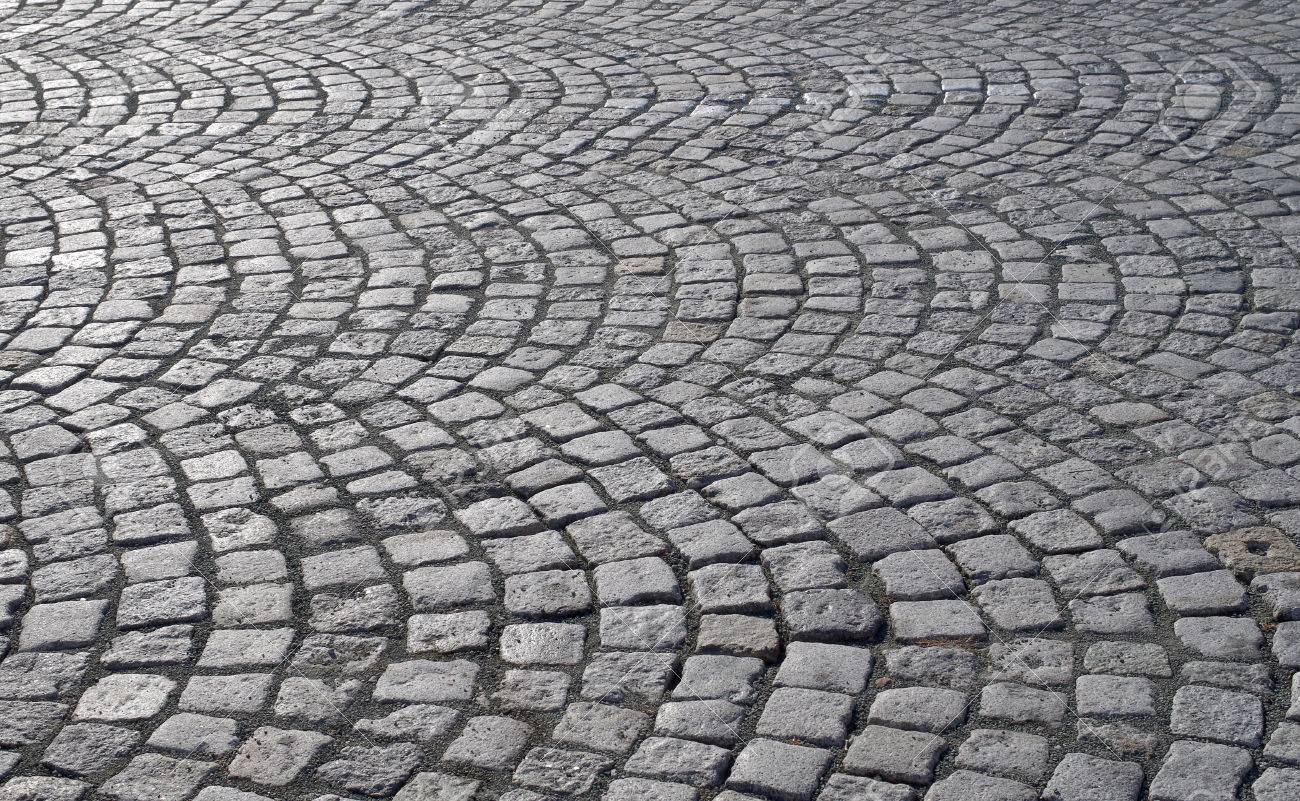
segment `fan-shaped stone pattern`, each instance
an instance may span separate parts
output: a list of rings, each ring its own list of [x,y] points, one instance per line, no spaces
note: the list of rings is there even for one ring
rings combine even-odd
[[[1286,4],[754,3],[258,3],[14,3],[0,22],[0,525],[0,790],[16,797],[233,801],[263,799],[678,799],[836,801],[1293,799],[1300,791],[1300,411],[1293,339],[1298,325],[1296,11]]]

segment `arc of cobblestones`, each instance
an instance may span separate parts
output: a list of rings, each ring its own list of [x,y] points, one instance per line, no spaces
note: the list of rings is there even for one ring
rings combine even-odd
[[[0,792],[29,798],[151,800],[572,798],[839,801],[1292,799],[1300,794],[1300,664],[1296,330],[1296,18],[1287,4],[814,3],[279,3],[14,3],[0,20],[0,386],[1,521]]]

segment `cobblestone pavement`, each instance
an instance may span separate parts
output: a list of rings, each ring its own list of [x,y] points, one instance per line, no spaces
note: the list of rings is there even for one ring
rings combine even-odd
[[[1299,7],[1294,2],[586,1],[372,2],[9,0],[0,14],[0,640],[0,801],[256,801],[264,799],[723,801],[1295,801],[1300,798],[1300,269]]]

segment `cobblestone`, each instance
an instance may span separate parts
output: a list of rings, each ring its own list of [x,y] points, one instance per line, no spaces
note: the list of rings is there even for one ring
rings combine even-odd
[[[798,2],[387,2],[14,2],[0,12],[0,797],[47,801],[556,800],[661,801],[1292,801],[1300,790],[1300,328],[1297,13],[1285,3]]]

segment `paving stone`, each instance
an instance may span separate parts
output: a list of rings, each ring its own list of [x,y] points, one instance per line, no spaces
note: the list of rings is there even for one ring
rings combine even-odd
[[[505,584],[505,607],[520,617],[552,617],[572,615],[590,609],[592,598],[585,574],[578,570],[569,571],[553,570],[519,574],[507,577]]]
[[[911,684],[961,689],[971,686],[976,679],[976,667],[974,654],[958,648],[915,646],[905,646],[887,651],[885,656],[889,682],[906,685]]]
[[[735,759],[727,784],[743,792],[758,792],[772,797],[794,801],[811,799],[818,783],[830,760],[830,754],[823,750],[762,739],[755,739],[746,746]]]
[[[911,801],[916,798],[914,789],[903,785],[883,782],[873,779],[842,774],[834,774],[828,779],[817,797],[817,801],[849,801],[856,798],[864,798],[876,801]]]
[[[350,746],[341,751],[338,758],[321,764],[315,771],[316,778],[333,787],[337,787],[345,791],[380,797],[389,796],[402,786],[420,762],[420,748],[414,744],[400,743],[384,746]]]
[[[1081,516],[1069,510],[1059,509],[1035,513],[1011,522],[1010,529],[1041,550],[1050,554],[1083,552],[1102,546],[1103,540],[1093,527]]]
[[[855,774],[874,776],[889,781],[916,784],[927,784],[933,779],[934,769],[946,749],[943,739],[935,735],[869,724],[853,740],[844,760],[844,770]]]
[[[492,498],[474,503],[457,513],[457,517],[476,535],[484,537],[508,536],[514,534],[528,534],[538,530],[542,527],[537,515],[522,501],[516,498]]]
[[[965,601],[955,600],[937,600],[933,601],[897,602],[891,604],[889,612],[891,627],[901,642],[917,642],[939,640],[984,640],[987,636],[987,629],[971,605]]]
[[[806,688],[855,695],[862,692],[872,671],[872,658],[870,650],[839,645],[802,642],[790,643],[774,679],[775,685]]]
[[[1139,764],[1103,759],[1080,753],[1072,753],[1064,756],[1053,773],[1043,793],[1043,798],[1055,801],[1089,801],[1114,798],[1118,801],[1137,801],[1142,790],[1143,773]]]
[[[1079,719],[1076,726],[1079,742],[1085,746],[1104,750],[1112,755],[1137,760],[1145,760],[1153,758],[1164,746],[1159,736],[1151,731],[1149,725],[1136,725],[1120,721],[1098,721]]]
[[[832,746],[842,743],[846,737],[854,703],[849,695],[799,688],[777,688],[768,698],[756,728],[758,735],[786,741],[799,740],[813,745]]]
[[[1039,571],[1038,562],[1014,538],[1007,535],[990,535],[983,537],[967,540],[949,546],[949,550],[957,564],[973,583],[979,584],[996,579],[1035,577]]]
[[[256,713],[264,708],[272,686],[273,676],[267,673],[253,673],[207,676],[193,676],[187,682],[179,698],[178,705],[183,710],[213,714]]]
[[[1068,603],[1068,609],[1074,624],[1079,630],[1098,635],[1139,634],[1154,629],[1155,624],[1149,601],[1142,594],[1126,593],[1112,596],[1098,596],[1074,599]]]
[[[483,544],[490,558],[501,571],[508,574],[567,567],[577,563],[577,555],[558,532],[542,532],[537,534],[520,537],[486,540]],[[467,545],[464,550],[446,558],[454,558],[468,551]]]
[[[383,701],[404,701],[420,703],[434,703],[469,699],[473,693],[479,666],[464,659],[445,662],[437,662],[429,660],[412,660],[389,664],[374,687],[374,698]]]
[[[941,550],[934,549],[909,551],[892,554],[874,563],[872,569],[876,576],[884,582],[886,594],[893,599],[906,601],[952,599],[964,593],[965,585],[957,569]]]
[[[1257,576],[1250,584],[1251,590],[1262,595],[1265,603],[1269,608],[1274,619],[1280,621],[1292,621],[1300,619],[1300,573],[1288,572]]]
[[[725,747],[734,746],[740,736],[739,729],[746,710],[737,704],[721,700],[696,700],[692,701],[671,701],[660,706],[654,725],[655,733],[667,736],[698,741]]]
[[[233,750],[240,741],[237,735],[238,725],[236,720],[182,712],[172,716],[157,727],[147,741],[148,745],[163,750],[175,752],[189,757],[204,758],[219,758]]]
[[[1257,575],[1300,571],[1300,550],[1283,531],[1274,527],[1260,526],[1219,533],[1206,538],[1205,546],[1220,558],[1227,567],[1244,578],[1249,579]]]
[[[1066,709],[1066,698],[1064,694],[1007,682],[986,685],[982,690],[978,713],[985,718],[1016,723],[1034,723],[1050,727],[1062,724]]]
[[[115,674],[103,678],[85,692],[73,713],[75,719],[120,720],[140,720],[154,716],[163,708],[176,686],[175,682],[163,676],[143,674]]]
[[[57,650],[82,647],[94,642],[105,614],[107,601],[65,601],[56,603],[34,605],[23,618],[23,626],[18,643],[19,649],[36,651]]]
[[[1211,571],[1161,579],[1157,585],[1166,604],[1180,615],[1214,615],[1240,611],[1246,607],[1246,588],[1237,582],[1229,571]]]
[[[612,562],[599,565],[593,572],[599,602],[608,605],[625,605],[655,603],[680,603],[681,596],[676,577],[666,562],[656,556]]]
[[[42,763],[57,770],[84,777],[97,777],[116,766],[124,763],[133,753],[141,738],[140,733],[127,728],[97,723],[77,723],[63,727],[46,748],[42,756]]]
[[[726,521],[716,520],[676,528],[668,532],[668,537],[677,551],[684,555],[692,569],[716,563],[738,563],[754,551],[756,547],[739,532],[738,528]]]
[[[304,586],[312,590],[334,586],[352,584],[368,584],[386,576],[376,548],[369,546],[359,546],[303,558],[300,565]]]
[[[695,602],[705,613],[760,613],[769,609],[771,604],[767,578],[761,566],[752,564],[715,564],[690,572],[688,580]]]
[[[413,654],[426,652],[451,653],[466,650],[483,650],[488,644],[488,632],[491,626],[490,617],[483,611],[469,611],[437,614],[433,613],[412,615],[408,620],[407,651]]]
[[[283,681],[274,703],[276,717],[314,723],[319,725],[336,718],[353,704],[362,686],[357,680],[329,680],[290,676]]]
[[[670,682],[676,679],[675,659],[671,654],[648,652],[614,653],[594,654],[582,673],[581,693],[584,698],[610,701],[616,703],[627,701],[641,701],[656,703],[662,699]]]
[[[1175,634],[1183,645],[1197,655],[1211,659],[1220,659],[1246,661],[1257,659],[1262,653],[1264,638],[1255,622],[1247,619],[1224,617],[1181,618],[1174,625]]]
[[[717,786],[721,784],[730,758],[727,749],[712,745],[667,737],[647,737],[625,763],[625,770],[629,773],[683,783],[700,788]]]
[[[1258,779],[1251,786],[1256,799],[1260,801],[1280,801],[1289,797],[1293,797],[1300,789],[1300,771],[1286,768],[1270,767],[1264,771]]]
[[[1157,687],[1151,680],[1139,677],[1132,677],[1101,675],[1085,675],[1078,678],[1075,684],[1075,709],[1080,716],[1095,717],[1152,716],[1156,714]]]
[[[1275,759],[1289,765],[1300,764],[1300,726],[1285,721],[1278,724],[1269,739],[1263,752],[1265,756]]]
[[[209,668],[243,668],[279,665],[287,655],[295,633],[289,628],[277,629],[220,629],[211,633],[198,661],[199,666]]]
[[[237,790],[233,788],[211,785],[199,791],[195,798],[204,801],[261,801],[268,796]]]
[[[847,567],[841,556],[829,543],[822,541],[802,542],[764,549],[760,554],[760,563],[771,572],[775,585],[783,592],[812,589],[844,588],[848,586]]]
[[[1258,698],[1248,694],[1207,687],[1185,686],[1179,688],[1174,696],[1171,717],[1171,731],[1176,735],[1193,736],[1232,745],[1256,747],[1261,746],[1264,729],[1263,706]]]
[[[1078,554],[1049,556],[1044,561],[1044,565],[1052,579],[1063,595],[1070,598],[1094,595],[1108,595],[1144,589],[1146,585],[1142,578],[1125,563],[1121,554],[1117,551],[1106,549],[1097,549]]]
[[[957,770],[932,785],[926,796],[926,801],[958,801],[958,799],[979,799],[979,801],[1033,801],[1039,794],[1031,787],[1019,781],[986,775],[967,770]]]
[[[958,749],[955,764],[962,768],[1037,784],[1047,770],[1050,741],[1038,735],[995,729],[974,729]]]
[[[1027,637],[1010,641],[994,643],[990,648],[991,663],[989,677],[994,680],[1019,682],[1034,685],[1050,685],[1067,683],[1072,679],[1074,671],[1074,649],[1071,643],[1035,637]]]
[[[1149,570],[1159,577],[1188,574],[1219,569],[1220,564],[1209,551],[1204,548],[1200,539],[1185,531],[1172,531],[1163,533],[1132,537],[1120,541],[1116,546],[1136,561],[1139,566]]]
[[[590,789],[598,775],[608,769],[610,762],[607,758],[590,753],[549,748],[537,747],[529,751],[514,772],[514,778],[516,782],[547,791],[570,795],[582,793]]]
[[[429,531],[393,535],[382,540],[381,545],[388,557],[398,564],[412,567],[436,562],[440,562],[464,556],[469,550],[464,538],[450,531],[433,530]],[[487,540],[485,545],[498,542],[497,540]]]
[[[715,655],[695,655],[686,659],[681,670],[679,683],[672,693],[673,698],[724,700],[736,703],[746,703],[755,696],[754,685],[764,669],[763,662],[758,658]]]
[[[120,629],[142,628],[177,622],[189,622],[206,618],[208,614],[204,579],[197,577],[190,577],[167,580],[146,582],[129,586],[123,589],[117,615],[117,624]]]
[[[684,610],[680,606],[660,605],[651,605],[642,607],[606,607],[600,610],[599,632],[601,644],[608,648],[667,651],[677,649],[685,640],[688,634]]]
[[[403,577],[403,585],[414,607],[422,611],[438,611],[493,601],[497,598],[491,582],[491,574],[487,564],[480,562],[470,562],[452,566],[423,567],[407,572]]]
[[[777,655],[779,640],[774,621],[768,618],[734,614],[713,614],[701,616],[696,645],[700,651],[707,653],[719,653],[737,656],[754,656],[769,662]]]
[[[442,757],[446,761],[470,765],[490,770],[510,770],[518,762],[527,746],[533,727],[521,721],[501,716],[479,716],[468,720],[460,735],[450,744]]]
[[[827,589],[786,593],[782,599],[781,609],[786,625],[791,628],[794,639],[825,641],[858,641],[871,639],[882,625],[883,617],[872,599],[863,593],[853,590],[833,590]]]
[[[166,801],[179,801],[193,793],[215,767],[214,763],[195,760],[178,759],[156,754],[142,754],[134,757],[124,769],[106,781],[98,790],[105,795],[123,801],[144,801],[151,798]]]
[[[596,564],[656,555],[664,552],[665,548],[663,541],[649,533],[626,512],[616,511],[573,522],[565,528],[580,554],[587,561]],[[682,525],[701,521],[683,521]]]
[[[608,704],[577,702],[568,706],[552,734],[553,739],[593,750],[624,753],[630,750],[640,735],[648,726],[647,716],[642,713]]]
[[[1180,797],[1202,797],[1216,801],[1220,799],[1227,801],[1236,797],[1238,789],[1252,766],[1252,761],[1247,751],[1223,745],[1182,740],[1171,743],[1160,768],[1152,780],[1149,790],[1151,797],[1160,801],[1172,801]]]
[[[56,777],[21,776],[11,778],[0,787],[0,792],[12,798],[32,798],[49,799],[53,801],[77,801],[84,796],[89,788],[87,783],[76,780]],[[120,794],[130,794],[136,790],[134,786],[110,786],[110,792]]]
[[[697,797],[694,788],[679,783],[663,782],[647,779],[617,779],[610,784],[603,798],[607,801],[632,801],[637,798],[647,801],[692,801]]]
[[[450,731],[457,717],[456,711],[446,707],[424,704],[412,704],[400,708],[380,718],[362,718],[355,721],[354,728],[358,731],[381,738],[406,739],[414,739],[424,742],[432,741],[441,738]]]
[[[965,717],[967,706],[967,696],[961,692],[937,688],[914,687],[910,688],[884,690],[877,694],[868,713],[868,720],[873,723],[909,729],[940,733],[960,724]]]
[[[1093,672],[1126,675],[1140,675],[1156,677],[1168,677],[1172,675],[1169,658],[1165,648],[1155,643],[1135,643],[1112,641],[1091,644],[1085,653],[1083,665],[1086,670]]]
[[[230,776],[249,780],[263,785],[276,786],[286,785],[293,781],[319,751],[332,739],[328,736],[317,732],[261,727],[254,731],[236,752],[227,769]]]
[[[858,557],[870,562],[893,553],[934,547],[934,541],[918,523],[894,509],[885,508],[869,510],[852,514],[830,523],[827,527]]]
[[[1021,578],[1011,578],[985,582],[976,588],[972,594],[983,611],[996,627],[1010,631],[1029,631],[1040,632],[1061,627],[1064,621],[1050,587],[1041,580]]]
[[[369,672],[379,663],[388,644],[386,638],[328,634],[313,634],[305,637],[290,663],[290,670],[305,677],[351,676]]]
[[[430,771],[416,773],[393,798],[397,801],[415,801],[426,798],[451,801],[469,801],[478,790],[481,782],[444,773]]]

